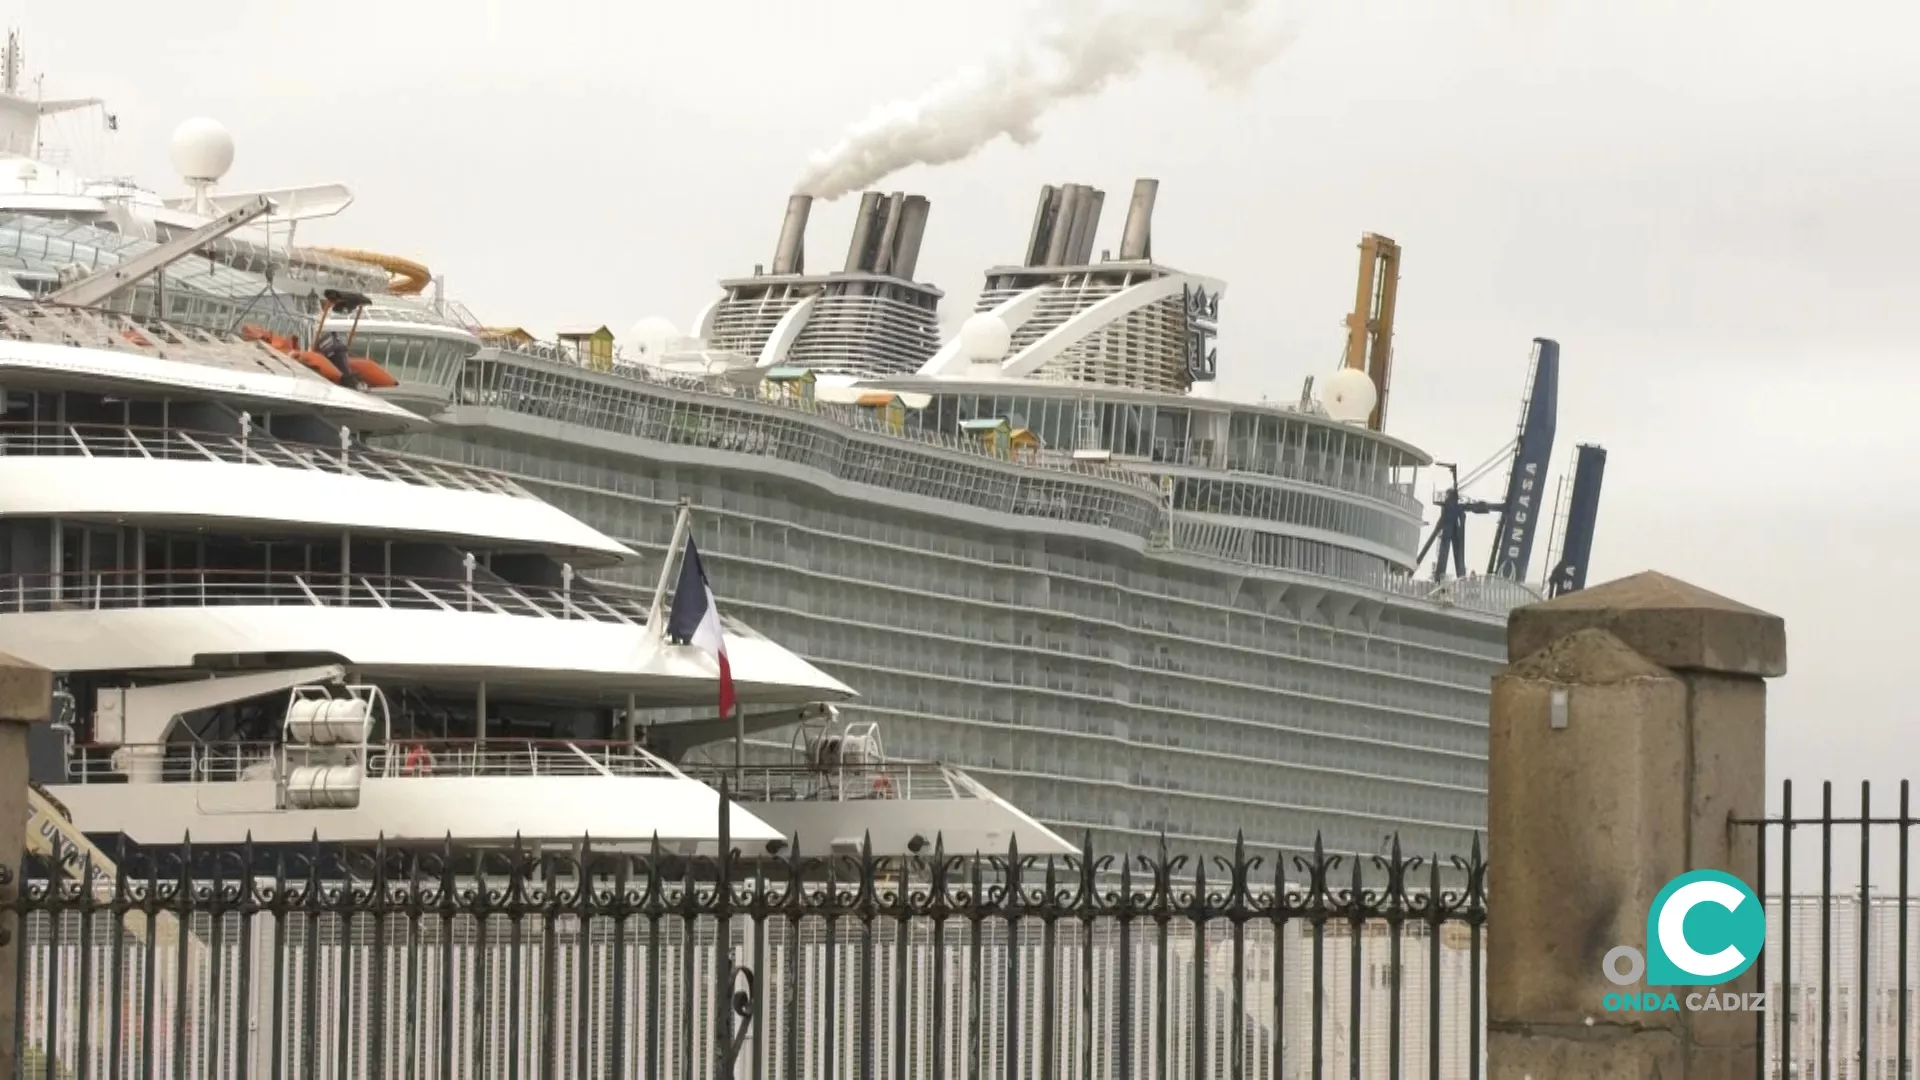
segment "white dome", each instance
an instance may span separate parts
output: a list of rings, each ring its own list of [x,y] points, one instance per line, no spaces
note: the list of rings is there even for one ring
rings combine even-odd
[[[629,330],[628,341],[637,353],[648,358],[655,358],[668,346],[680,338],[681,334],[671,321],[663,317],[651,316],[640,320]]]
[[[228,131],[217,121],[204,117],[196,117],[181,123],[174,131],[171,148],[172,160],[177,173],[186,180],[210,182],[220,180],[231,167],[234,155],[234,143]]]
[[[959,332],[960,351],[972,363],[997,363],[1004,360],[1011,346],[1012,331],[1004,320],[988,312],[982,312],[969,317],[962,325]]]
[[[1321,404],[1333,419],[1350,423],[1363,423],[1370,417],[1377,402],[1377,392],[1372,380],[1365,372],[1355,368],[1342,368],[1326,378],[1320,389]]]

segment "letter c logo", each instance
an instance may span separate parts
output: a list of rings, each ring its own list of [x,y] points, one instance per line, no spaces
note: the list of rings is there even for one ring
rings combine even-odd
[[[1747,901],[1748,892],[1720,881],[1698,880],[1681,886],[1658,911],[1658,941],[1668,960],[1685,973],[1705,978],[1720,978],[1745,964],[1747,960],[1736,945],[1728,945],[1710,956],[1693,949],[1685,933],[1686,916],[1698,905],[1710,903],[1734,913]]]
[[[1706,986],[1728,981],[1742,974],[1755,961],[1766,937],[1766,920],[1763,905],[1750,887],[1732,875],[1702,869],[1673,878],[1657,897],[1648,915],[1648,986]]]

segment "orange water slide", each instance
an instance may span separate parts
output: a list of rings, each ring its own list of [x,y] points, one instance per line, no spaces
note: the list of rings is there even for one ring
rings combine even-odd
[[[404,296],[419,295],[432,282],[431,271],[423,264],[391,255],[358,249],[319,247],[311,250],[351,261],[378,267],[388,272],[391,277],[388,287],[391,293]]]

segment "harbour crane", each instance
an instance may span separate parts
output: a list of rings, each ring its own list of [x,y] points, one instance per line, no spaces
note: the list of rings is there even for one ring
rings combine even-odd
[[[1555,537],[1549,548],[1550,569],[1546,584],[1549,597],[1558,596],[1583,589],[1586,582],[1607,455],[1606,450],[1598,445],[1583,444],[1576,447],[1576,462],[1569,493],[1564,479],[1556,512]]]
[[[1449,472],[1449,486],[1435,501],[1440,510],[1438,521],[1416,560],[1423,563],[1437,547],[1433,568],[1433,581],[1445,581],[1450,565],[1455,578],[1465,578],[1466,517],[1470,514],[1498,514],[1498,529],[1488,557],[1486,575],[1525,582],[1538,530],[1557,423],[1559,345],[1551,339],[1536,337],[1528,382],[1522,397],[1521,416],[1515,436],[1487,460],[1463,476],[1456,464],[1435,463]],[[1566,510],[1565,527],[1559,530],[1561,552],[1550,575],[1548,590],[1554,596],[1584,587],[1606,452],[1597,446],[1580,446],[1571,499],[1561,500]],[[1462,492],[1491,473],[1504,459],[1510,464],[1504,499],[1494,501],[1466,498]]]
[[[1362,236],[1355,305],[1347,320],[1348,336],[1343,367],[1364,372],[1374,385],[1374,405],[1367,419],[1367,428],[1378,433],[1384,429],[1390,386],[1392,344],[1401,250],[1396,241],[1368,232]]]

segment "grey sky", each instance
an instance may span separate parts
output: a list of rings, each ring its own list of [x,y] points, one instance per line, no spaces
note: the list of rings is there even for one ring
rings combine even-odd
[[[1017,257],[1040,183],[1092,182],[1110,193],[1099,247],[1112,247],[1131,179],[1162,179],[1154,252],[1165,262],[1227,279],[1221,369],[1228,394],[1288,398],[1336,362],[1360,232],[1383,231],[1406,247],[1391,427],[1446,460],[1479,462],[1512,433],[1530,337],[1556,336],[1565,347],[1558,469],[1576,441],[1602,441],[1611,453],[1595,566],[1600,579],[1655,567],[1786,616],[1793,673],[1775,688],[1771,749],[1775,777],[1894,780],[1912,767],[1907,701],[1895,689],[1909,623],[1892,606],[1920,600],[1920,576],[1909,556],[1920,440],[1906,413],[1920,398],[1906,311],[1920,274],[1920,155],[1908,137],[1920,98],[1913,62],[1920,7],[1893,1],[1791,4],[1768,0],[1465,0],[1450,4],[1268,0],[1300,30],[1292,49],[1239,92],[1221,92],[1175,62],[1044,118],[1034,146],[994,145],[968,162],[901,174],[888,184],[930,196],[934,210],[919,270],[964,307],[987,265]],[[326,6],[199,0],[191,6],[0,1],[0,11],[26,30],[30,72],[48,73],[48,95],[103,94],[121,116],[118,136],[63,128],[79,155],[171,190],[166,139],[179,119],[205,113],[229,125],[239,146],[230,188],[345,180],[361,201],[307,238],[424,259],[483,320],[535,329],[666,315],[684,330],[720,278],[769,260],[785,197],[808,158],[879,101],[913,94],[1026,26],[1031,6],[1006,0],[903,4],[860,0],[687,4],[352,2]],[[843,257],[850,202],[815,210],[808,249],[814,261]]]

